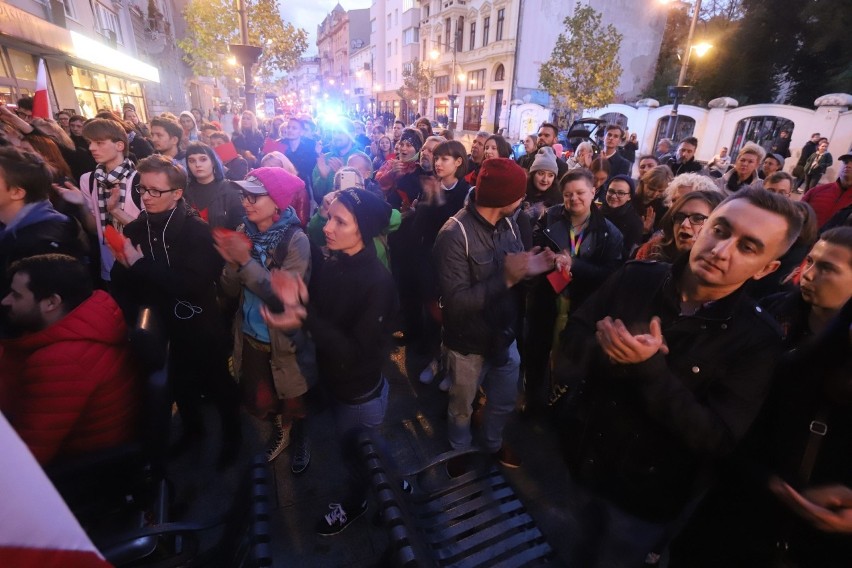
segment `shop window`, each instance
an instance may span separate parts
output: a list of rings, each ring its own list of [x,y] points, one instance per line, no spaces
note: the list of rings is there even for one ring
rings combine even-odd
[[[37,69],[36,64],[32,55],[12,49],[7,50],[11,63],[13,75],[19,80],[32,81],[36,81]]]
[[[480,129],[482,116],[484,107],[484,96],[478,96],[472,97],[468,96],[466,98],[465,96],[463,130],[477,131]]]
[[[691,117],[679,115],[676,119],[677,123],[675,128],[675,132],[672,139],[676,146],[680,140],[693,135],[695,128],[695,120]],[[654,144],[655,149],[660,139],[665,138],[668,131],[668,124],[672,117],[664,117],[658,120],[657,131]]]

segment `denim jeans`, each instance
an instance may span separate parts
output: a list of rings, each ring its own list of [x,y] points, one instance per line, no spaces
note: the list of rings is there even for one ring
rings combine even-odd
[[[372,399],[358,404],[347,404],[339,402],[334,402],[333,409],[336,429],[342,452],[344,463],[349,473],[350,480],[349,494],[345,501],[359,502],[365,498],[369,485],[369,480],[359,452],[357,438],[360,431],[367,430],[380,450],[384,448],[384,444],[379,432],[379,429],[383,423],[389,399],[389,382],[382,376],[382,384],[379,395]]]
[[[481,384],[487,397],[483,418],[483,439],[486,451],[497,452],[502,446],[503,430],[515,406],[519,390],[519,371],[520,359],[516,343],[509,345],[509,359],[503,364],[498,366],[491,363],[482,355],[472,354],[465,355],[451,350],[447,350],[447,371],[452,381],[449,392],[448,420],[449,440],[452,448],[458,450],[470,448],[472,444],[471,421],[474,400]]]

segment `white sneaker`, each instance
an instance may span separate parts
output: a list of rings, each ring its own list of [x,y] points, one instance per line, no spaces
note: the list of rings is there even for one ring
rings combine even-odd
[[[444,392],[448,392],[452,384],[452,382],[451,378],[448,373],[444,378],[439,385],[439,389]]]
[[[439,364],[437,360],[433,359],[425,369],[420,373],[419,377],[419,381],[423,384],[431,384],[435,377],[439,371]]]

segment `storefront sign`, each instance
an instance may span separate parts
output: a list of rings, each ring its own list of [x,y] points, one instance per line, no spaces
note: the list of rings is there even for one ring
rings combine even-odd
[[[70,34],[73,44],[71,55],[96,65],[133,77],[158,83],[160,82],[158,69],[141,61],[71,30]]]

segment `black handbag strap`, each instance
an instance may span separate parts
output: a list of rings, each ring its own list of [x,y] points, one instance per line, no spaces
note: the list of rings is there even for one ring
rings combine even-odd
[[[802,487],[806,487],[809,483],[821,445],[828,431],[828,422],[829,408],[827,404],[823,404],[819,409],[810,423],[809,428],[810,434],[804,450],[802,459],[798,473],[798,480]]]

